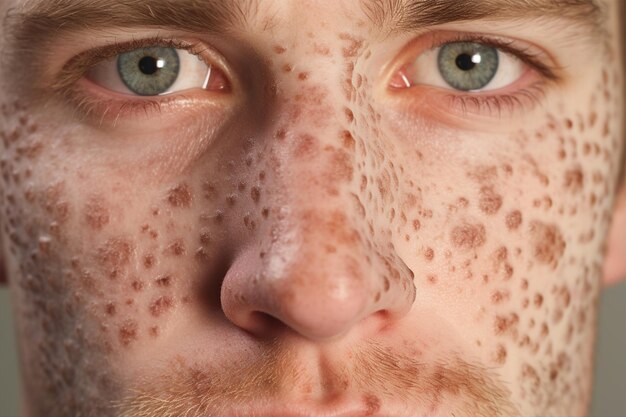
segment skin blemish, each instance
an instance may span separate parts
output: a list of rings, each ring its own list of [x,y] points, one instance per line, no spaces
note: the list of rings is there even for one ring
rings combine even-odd
[[[435,254],[433,249],[429,247],[425,249],[424,254],[425,259],[430,262],[431,261],[434,259]]]
[[[105,309],[105,313],[110,316],[114,316],[116,313],[116,308],[115,303],[111,302],[110,302],[106,304]]]
[[[142,289],[143,291],[144,286],[143,282],[142,282],[138,280],[134,280],[131,284],[132,289],[137,292],[140,292]]]
[[[130,345],[133,342],[137,340],[138,334],[138,325],[136,321],[132,320],[127,320],[118,328],[118,337],[121,344],[126,347]]]
[[[149,269],[153,267],[155,263],[155,258],[153,255],[149,254],[143,257],[143,264],[146,269]]]
[[[251,189],[250,194],[251,198],[253,201],[253,202],[257,203],[260,201],[261,193],[260,187],[256,186],[253,186]]]
[[[307,72],[300,72],[298,75],[298,79],[301,81],[306,81],[309,77],[309,73]]]
[[[115,270],[123,267],[129,264],[131,258],[134,250],[133,244],[128,240],[124,238],[110,238],[105,244],[98,248],[97,256],[100,263],[106,267]],[[113,279],[114,275],[111,276]]]
[[[167,198],[168,203],[173,207],[180,207],[185,208],[190,207],[192,200],[192,194],[190,189],[188,185],[183,183],[169,190]]]
[[[167,247],[164,252],[164,254],[174,256],[178,256],[182,255],[186,253],[186,250],[185,245],[182,239],[177,239],[173,241],[172,241]]]
[[[530,225],[530,232],[532,237],[533,253],[536,260],[543,264],[549,265],[553,268],[556,268],[565,251],[566,244],[558,227],[552,224],[547,224],[537,221],[533,221]]]
[[[493,187],[482,187],[480,193],[479,208],[486,214],[492,215],[497,213],[500,209],[503,203],[501,195],[500,195],[494,191]]]
[[[573,193],[578,193],[582,191],[584,184],[584,175],[580,167],[577,167],[566,171],[564,179],[564,187],[569,191]]]
[[[162,288],[166,288],[170,286],[172,282],[172,277],[169,275],[164,275],[166,276],[159,277],[159,278],[155,280],[155,282],[157,286]]]
[[[507,214],[505,221],[506,225],[509,230],[515,230],[519,228],[522,223],[522,215],[520,211],[516,210]]]
[[[85,220],[89,227],[95,230],[100,230],[109,223],[110,219],[109,212],[107,208],[103,199],[98,197],[94,197],[89,199],[85,206]]]
[[[173,299],[169,296],[161,296],[152,302],[149,306],[149,310],[150,314],[154,317],[158,317],[167,312],[171,308],[173,307]]]
[[[464,224],[454,227],[451,234],[451,241],[455,247],[463,249],[474,249],[483,246],[486,241],[486,231],[484,225],[480,224],[476,224],[464,223]]]
[[[505,364],[507,356],[507,351],[504,345],[500,344],[496,347],[496,350],[493,356],[493,358],[494,362],[500,365],[501,365]]]
[[[501,315],[496,316],[494,322],[494,333],[497,335],[511,334],[516,335],[517,333],[517,326],[519,322],[519,316],[515,313],[511,313],[505,316]]]

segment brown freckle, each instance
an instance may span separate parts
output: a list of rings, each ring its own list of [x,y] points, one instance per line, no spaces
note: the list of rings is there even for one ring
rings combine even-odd
[[[341,134],[342,144],[344,148],[350,151],[354,151],[355,147],[355,140],[350,131],[346,130],[343,130]]]
[[[483,212],[487,214],[492,215],[498,212],[502,205],[502,197],[494,191],[493,187],[482,187],[480,193],[479,207]]]
[[[277,54],[281,54],[285,53],[287,49],[284,47],[280,45],[275,45],[273,48],[274,52]]]
[[[510,295],[508,291],[504,290],[505,291],[496,291],[492,293],[491,300],[493,304],[498,304],[509,299]]]
[[[293,71],[293,66],[289,64],[284,64],[282,68],[283,72],[284,72],[288,73]]]
[[[520,211],[516,210],[507,214],[505,222],[508,229],[510,230],[514,230],[518,229],[522,222],[522,215]]]
[[[182,239],[177,239],[170,243],[168,247],[166,248],[165,253],[170,255],[177,256],[183,255],[186,251],[186,249],[184,243]]]
[[[157,279],[156,280],[155,282],[158,287],[168,287],[171,285],[172,277],[169,275],[165,275],[167,276],[163,276]]]
[[[105,306],[105,311],[107,315],[111,316],[115,315],[116,311],[116,307],[114,303],[110,302]]]
[[[264,206],[261,213],[263,218],[266,219],[269,217],[269,212],[270,212],[269,208],[265,207]]]
[[[252,187],[250,192],[251,194],[251,199],[256,203],[258,203],[260,199],[260,194],[261,196],[260,188],[257,186],[253,186],[255,187]]]
[[[548,335],[549,331],[549,329],[546,323],[542,323],[541,328],[540,334],[542,337],[546,337]]]
[[[144,286],[143,282],[136,280],[132,282],[131,286],[133,289],[134,290],[138,292],[142,290]]]
[[[433,285],[437,283],[438,279],[436,275],[428,275],[427,280],[429,283]]]
[[[85,207],[85,220],[88,225],[95,230],[99,230],[109,223],[109,213],[107,208],[105,207],[104,202],[101,198],[90,198]]]
[[[542,306],[543,302],[543,297],[541,294],[537,293],[536,293],[533,298],[533,304],[538,308]]]
[[[533,221],[530,226],[530,230],[533,237],[533,241],[534,255],[535,259],[541,263],[551,265],[554,269],[563,255],[566,245],[561,233],[556,225],[547,224],[537,221]]]
[[[128,346],[132,342],[136,340],[138,331],[138,323],[132,320],[127,320],[119,329],[118,334],[120,342],[124,346]]]
[[[431,248],[429,247],[425,249],[424,255],[427,261],[432,261],[434,257],[434,250]]]
[[[354,115],[351,109],[345,107],[344,112],[346,116],[347,121],[351,123],[354,121]]]
[[[143,263],[145,268],[150,269],[155,263],[155,258],[153,255],[149,254],[145,256],[144,255]]]
[[[499,344],[496,349],[496,351],[494,355],[494,361],[497,363],[501,365],[505,363],[506,361],[507,355],[507,351],[503,344]]]
[[[308,80],[309,76],[308,72],[300,72],[298,75],[298,79],[302,81]]]
[[[277,130],[274,136],[277,139],[280,141],[284,140],[286,137],[286,130],[281,128]]]
[[[584,175],[580,167],[576,167],[565,172],[564,185],[566,189],[572,192],[576,193],[581,191],[584,185]]]
[[[457,226],[452,230],[451,237],[452,242],[456,247],[466,249],[473,249],[482,246],[486,241],[486,232],[485,227],[481,224],[472,224],[467,223]]]
[[[131,242],[123,238],[111,238],[103,245],[98,250],[98,258],[101,263],[107,266],[114,267],[120,267],[128,264],[132,256],[134,248]]]
[[[496,316],[494,323],[495,335],[501,335],[512,330],[517,325],[519,321],[519,317],[516,313],[512,313],[507,316]]]
[[[159,330],[158,326],[153,326],[149,328],[149,333],[151,337],[157,337],[159,334]]]
[[[412,223],[414,231],[419,231],[421,227],[421,224],[419,220],[418,219],[414,219]]]
[[[158,317],[164,313],[168,310],[173,306],[173,301],[171,297],[167,296],[162,296],[157,299],[150,304],[149,309],[151,316]]]
[[[167,199],[169,203],[172,207],[189,207],[191,203],[192,199],[192,195],[188,185],[183,183],[169,190]]]

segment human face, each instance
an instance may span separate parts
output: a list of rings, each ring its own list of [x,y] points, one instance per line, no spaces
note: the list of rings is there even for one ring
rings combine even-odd
[[[590,398],[596,307],[602,280],[606,239],[614,206],[623,140],[622,74],[618,42],[617,1],[607,1],[598,9],[583,0],[569,4],[484,1],[452,2],[444,15],[427,0],[392,14],[387,2],[264,0],[261,7],[246,1],[229,13],[209,1],[0,1],[0,12],[9,12],[2,44],[0,131],[3,254],[13,298],[23,374],[25,415],[222,416],[444,416],[585,415]],[[170,67],[178,77],[167,95],[146,97],[167,90]],[[159,47],[160,61],[151,59],[146,47]],[[79,4],[84,14],[69,14]]]

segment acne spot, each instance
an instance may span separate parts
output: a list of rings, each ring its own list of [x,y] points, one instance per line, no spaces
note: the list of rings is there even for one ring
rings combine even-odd
[[[151,328],[150,326],[149,332],[150,336],[154,338],[158,337],[159,333],[159,327],[157,326],[152,326]]]
[[[533,252],[535,259],[540,263],[549,265],[555,268],[563,255],[566,245],[559,228],[555,225],[551,224],[547,224],[537,221],[533,221],[530,225],[530,231],[532,236]]]
[[[494,191],[493,187],[482,187],[480,193],[479,208],[486,214],[492,215],[497,213],[501,207],[503,202],[502,198],[499,194]]]
[[[501,291],[497,291],[493,292],[491,298],[492,304],[499,304],[505,301],[509,300],[510,296],[509,292],[505,290]]]
[[[432,248],[428,247],[429,248],[426,248],[424,252],[424,256],[426,259],[429,262],[433,260],[435,255],[434,251]]]
[[[169,190],[168,194],[167,199],[169,203],[172,207],[189,207],[192,201],[192,194],[190,189],[188,185],[183,183]]]
[[[516,210],[507,214],[505,221],[506,225],[509,230],[515,230],[519,228],[522,222],[522,215],[520,211]]]
[[[354,138],[350,131],[346,130],[345,130],[341,132],[341,137],[343,148],[352,153],[355,149],[356,143]]]
[[[543,302],[543,295],[536,293],[533,298],[533,304],[534,304],[536,308],[540,308],[542,306]]]
[[[126,320],[119,328],[118,332],[118,336],[120,341],[123,346],[129,346],[133,341],[137,340],[138,326],[137,322],[133,320]]]
[[[480,224],[476,224],[464,223],[464,224],[457,226],[452,230],[451,237],[452,242],[455,247],[463,249],[474,249],[483,246],[486,241],[486,231],[484,225]]]
[[[298,75],[298,79],[301,81],[306,81],[309,77],[309,73],[307,72],[300,72]]]
[[[149,311],[152,316],[158,317],[167,312],[173,305],[173,299],[168,296],[162,296],[152,302],[149,307]]]
[[[363,399],[365,406],[366,411],[365,414],[366,416],[371,415],[373,415],[379,412],[380,408],[380,399],[374,395],[372,394],[366,394],[363,398]]]
[[[85,207],[85,221],[92,229],[96,230],[100,230],[109,223],[109,212],[105,205],[104,199],[99,198],[90,198]]]

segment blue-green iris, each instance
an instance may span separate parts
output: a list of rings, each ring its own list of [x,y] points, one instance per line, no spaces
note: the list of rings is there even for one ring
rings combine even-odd
[[[499,65],[499,58],[497,49],[477,43],[467,42],[454,42],[443,45],[440,49],[438,56],[438,64],[439,70],[444,80],[452,87],[458,90],[467,91],[478,90],[483,88],[489,84],[497,73]]]
[[[118,57],[117,66],[119,75],[126,86],[133,92],[138,95],[145,96],[154,96],[165,93],[174,84],[178,77],[180,70],[180,61],[177,50],[173,48],[157,47],[148,47],[135,50],[122,54]]]

